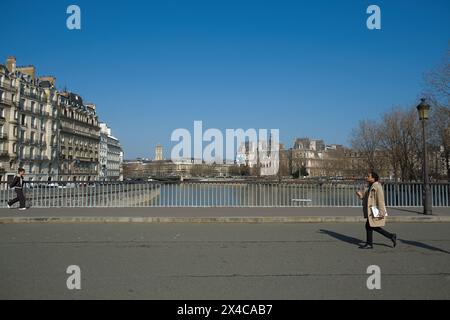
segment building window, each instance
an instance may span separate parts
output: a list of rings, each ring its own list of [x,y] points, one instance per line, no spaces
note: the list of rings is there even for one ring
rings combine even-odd
[[[17,120],[18,120],[19,116],[18,112],[16,109],[14,112],[14,119]]]
[[[0,118],[5,118],[5,116],[4,109],[2,108],[0,108]]]

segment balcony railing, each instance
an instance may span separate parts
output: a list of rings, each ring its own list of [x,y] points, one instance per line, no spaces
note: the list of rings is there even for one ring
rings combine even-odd
[[[26,90],[22,89],[20,93],[22,97],[26,97],[32,99],[37,99],[38,96],[34,93],[30,92]]]
[[[7,89],[8,89],[8,90],[12,88],[11,84],[6,82],[7,81],[0,81],[0,88]]]
[[[49,160],[48,156],[40,155],[35,155],[32,157],[30,157],[30,160],[39,161],[47,161]]]
[[[0,102],[4,104],[8,104],[8,105],[12,103],[12,99],[4,97],[1,97],[0,95]]]
[[[28,107],[30,106],[25,106],[25,105],[20,103],[19,106],[19,110],[23,112],[32,114],[34,115],[43,116],[47,115],[48,117],[48,113],[46,112],[40,112],[36,107],[34,108]]]
[[[22,90],[21,93],[22,96],[31,99],[44,102],[47,101],[47,97],[44,95],[34,93],[24,90]]]

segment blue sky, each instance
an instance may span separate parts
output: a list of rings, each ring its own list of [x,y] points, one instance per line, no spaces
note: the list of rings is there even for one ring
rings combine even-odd
[[[193,120],[202,120],[205,128],[255,128],[280,129],[280,139],[290,147],[295,137],[323,138],[327,143],[348,144],[349,134],[361,119],[376,118],[394,106],[414,106],[422,92],[423,73],[439,64],[447,49],[450,38],[450,2],[446,0],[333,1],[329,0],[306,1],[250,0],[119,1],[49,0],[29,1],[2,1],[0,5],[0,58],[3,62],[9,54],[16,56],[19,65],[34,64],[39,74],[57,76],[57,86],[80,94],[87,101],[96,103],[100,119],[108,123],[124,146],[126,158],[153,157],[155,144],[161,143],[169,155],[170,135],[177,128],[193,129]],[[71,3],[80,6],[82,14],[82,30],[72,32],[66,28],[66,9]],[[366,8],[371,4],[379,5],[382,13],[382,30],[369,31],[366,27]]]

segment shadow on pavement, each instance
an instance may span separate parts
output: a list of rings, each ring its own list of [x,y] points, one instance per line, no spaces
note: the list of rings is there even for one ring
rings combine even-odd
[[[365,241],[329,230],[320,229],[319,232],[327,235],[336,239],[350,244],[359,246],[365,243]],[[450,254],[450,252],[418,241],[414,241],[402,239],[398,239],[397,241],[404,244],[417,247],[428,250]],[[376,245],[391,247],[385,244],[374,243]]]
[[[328,235],[338,240],[351,244],[358,246],[358,247],[366,243],[365,242],[365,241],[352,237],[332,231],[328,230],[320,229],[319,231],[320,233]],[[381,246],[390,247],[389,245],[374,242],[374,245]]]
[[[441,252],[443,253],[450,254],[450,252],[446,251],[446,250],[431,246],[421,242],[408,240],[400,239],[398,239],[398,241],[404,244],[421,248],[426,249],[433,251]]]
[[[332,231],[328,230],[320,229],[319,231],[320,233],[328,235],[334,238],[347,243],[359,246],[365,243],[365,241],[355,238],[348,236]]]
[[[424,215],[422,211],[418,210],[406,209],[395,207],[397,208],[392,208],[392,210],[397,211],[407,212],[410,213],[414,213],[418,215]]]

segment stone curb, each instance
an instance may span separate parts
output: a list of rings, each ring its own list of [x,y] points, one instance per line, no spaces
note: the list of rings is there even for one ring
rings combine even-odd
[[[289,217],[4,217],[0,218],[0,224],[15,224],[38,223],[362,223],[366,221],[363,217],[345,216],[293,216]],[[450,216],[399,216],[397,217],[389,217],[388,223],[450,223]]]

